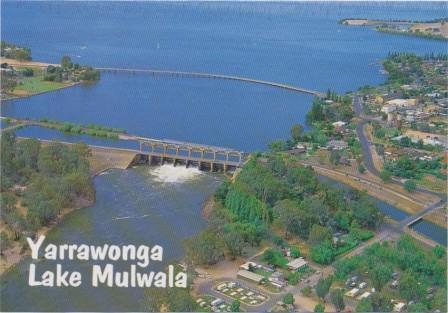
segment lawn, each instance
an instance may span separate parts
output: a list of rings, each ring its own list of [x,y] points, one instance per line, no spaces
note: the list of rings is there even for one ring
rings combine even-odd
[[[25,77],[20,80],[20,82],[14,90],[12,94],[19,96],[25,96],[34,94],[39,93],[52,91],[69,86],[70,83],[59,82],[47,81],[43,81],[44,73],[39,69],[34,68],[34,76],[30,77]]]

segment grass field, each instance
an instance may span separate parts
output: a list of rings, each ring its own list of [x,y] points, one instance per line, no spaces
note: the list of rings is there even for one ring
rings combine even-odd
[[[34,76],[30,77],[26,77],[22,78],[17,86],[10,94],[17,97],[29,96],[35,94],[52,91],[66,87],[73,84],[66,82],[59,82],[45,81],[43,80],[44,74],[42,70],[37,68],[33,68],[34,72]]]

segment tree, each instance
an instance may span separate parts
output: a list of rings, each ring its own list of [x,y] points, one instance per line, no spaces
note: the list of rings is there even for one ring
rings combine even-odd
[[[331,239],[331,229],[327,227],[321,226],[317,224],[314,224],[311,228],[308,241],[309,239],[310,244],[314,246],[315,245],[326,241],[330,241]]]
[[[296,203],[291,200],[288,199],[277,202],[274,208],[274,212],[276,212],[278,216],[277,218],[277,222],[284,230],[284,236],[287,240],[290,234],[298,234],[303,231],[302,222],[302,215]]]
[[[294,142],[295,143],[299,142],[301,139],[302,134],[303,130],[303,126],[299,124],[294,124],[291,128],[290,132],[291,134],[292,139]]]
[[[240,312],[240,302],[239,300],[235,300],[231,303],[230,310],[232,312]]]
[[[330,294],[331,300],[331,301],[338,311],[340,311],[344,310],[345,306],[344,300],[343,297],[343,293],[342,289],[336,288],[338,289],[333,289]]]
[[[391,312],[392,310],[391,299],[389,295],[390,294],[385,294],[382,292],[376,292],[372,294],[371,298],[371,302],[373,307],[373,311],[376,312]]]
[[[326,241],[321,244],[313,246],[311,250],[311,259],[315,262],[321,264],[329,264],[334,261],[335,256],[333,248],[330,241]]]
[[[364,166],[361,164],[359,164],[357,170],[358,168],[358,171],[359,173],[364,174],[366,170]]]
[[[303,288],[302,287],[301,292],[302,294],[307,297],[311,296],[312,290],[310,286],[307,286]]]
[[[63,56],[61,60],[61,64],[62,68],[66,69],[70,69],[71,68],[73,64],[70,57],[68,56]]]
[[[399,289],[400,295],[404,298],[409,301],[413,300],[414,301],[418,301],[424,297],[426,291],[424,285],[420,282],[418,280],[411,272],[405,272],[400,279],[399,284]]]
[[[325,305],[320,303],[319,303],[315,306],[314,311],[316,313],[321,313],[325,312]]]
[[[292,305],[294,302],[294,297],[292,293],[287,293],[283,298],[283,303],[288,305]]]
[[[237,257],[242,255],[245,244],[244,240],[241,235],[242,234],[231,232],[229,232],[224,234],[224,242],[226,246],[228,255],[232,260],[236,258]]]
[[[445,248],[442,246],[438,245],[432,249],[432,252],[439,258],[441,258],[445,256],[446,252],[446,248]]]
[[[315,287],[315,289],[317,296],[323,300],[324,300],[329,291],[333,280],[332,277],[329,277],[325,279],[323,278],[319,279]]]
[[[374,312],[373,306],[371,302],[371,300],[364,298],[358,304],[356,308],[356,312],[364,313],[365,312]]]
[[[417,187],[416,182],[414,180],[410,179],[409,179],[407,180],[406,180],[404,184],[404,188],[407,192],[411,193],[415,191]]]
[[[380,173],[380,177],[384,183],[387,183],[391,181],[391,172],[385,169],[383,169]]]
[[[279,152],[287,150],[287,147],[285,142],[281,140],[277,140],[268,144],[268,147],[271,152]]]
[[[332,150],[330,153],[329,159],[330,163],[334,165],[338,165],[340,161],[341,156],[340,152],[336,150]]]
[[[381,290],[385,284],[389,281],[390,278],[392,273],[392,269],[388,266],[381,264],[376,265],[371,271],[371,277],[373,285],[377,290]]]
[[[411,313],[415,313],[428,312],[428,306],[425,304],[421,302],[417,302],[419,303],[410,304],[407,308],[407,312]]]
[[[300,251],[300,250],[297,246],[294,246],[290,247],[290,253],[291,257],[295,258],[299,258],[301,254]]]
[[[196,264],[203,265],[210,265],[214,264],[223,259],[223,245],[222,241],[214,231],[210,230],[205,230],[195,237],[185,241],[186,251],[187,249],[187,255],[191,261]]]

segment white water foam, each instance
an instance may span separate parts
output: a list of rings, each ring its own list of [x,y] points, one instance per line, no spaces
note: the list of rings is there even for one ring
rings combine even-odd
[[[150,173],[156,181],[164,183],[180,183],[192,180],[203,174],[198,168],[187,168],[181,165],[175,167],[169,164],[166,164],[153,169],[152,168]]]

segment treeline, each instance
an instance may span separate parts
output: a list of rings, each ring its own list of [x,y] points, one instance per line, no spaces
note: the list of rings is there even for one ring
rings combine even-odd
[[[412,83],[417,77],[421,77],[423,75],[423,71],[421,67],[423,63],[423,58],[413,53],[404,53],[389,53],[387,57],[383,63],[384,68],[388,73],[388,83],[391,84],[399,84],[399,85]]]
[[[96,81],[100,79],[100,72],[97,70],[89,66],[83,66],[79,64],[72,62],[70,56],[63,56],[61,60],[61,66],[57,66],[49,65],[46,70],[46,74],[45,74],[43,79],[46,81],[53,81],[60,82],[68,80],[75,82],[83,81],[86,82],[92,82]]]
[[[365,249],[361,255],[345,258],[335,262],[334,266],[336,270],[335,275],[336,280],[344,281],[349,277],[355,275],[368,277],[376,291],[371,297],[363,300],[358,304],[357,312],[391,312],[393,309],[391,300],[399,298],[404,299],[408,302],[407,312],[447,312],[446,287],[447,282],[446,269],[446,247],[437,246],[431,250],[426,250],[419,245],[408,235],[403,235],[396,243],[390,242],[376,243]],[[397,289],[393,289],[388,286],[392,281],[394,272],[399,274]]]
[[[112,139],[119,139],[119,133],[126,133],[126,130],[120,128],[116,128],[98,125],[92,124],[82,125],[84,124],[76,124],[68,122],[63,122],[52,120],[45,118],[41,118],[40,121],[42,126],[47,127],[52,129],[56,129],[64,132],[76,134],[83,134],[91,136],[102,137]]]
[[[2,57],[18,60],[21,61],[28,61],[32,60],[31,53],[31,49],[24,47],[22,47],[8,43],[7,42],[2,40],[0,43],[1,58]]]
[[[346,251],[372,236],[372,232],[365,229],[375,230],[382,221],[382,216],[376,207],[368,199],[364,193],[331,188],[318,180],[313,170],[299,165],[290,157],[277,152],[264,155],[253,155],[251,159],[244,167],[234,183],[225,182],[216,192],[214,209],[209,218],[209,228],[186,242],[187,254],[192,261],[198,264],[213,264],[227,257],[232,258],[242,255],[246,246],[258,246],[263,239],[273,239],[279,245],[295,236],[307,241],[311,247],[311,258],[318,263],[327,264],[331,263],[337,255]],[[334,232],[342,234],[344,239],[336,243],[333,239]],[[273,229],[282,229],[281,237],[279,241]]]
[[[7,226],[8,232],[2,233],[2,249],[8,248],[9,240],[20,240],[23,234],[33,236],[38,229],[51,223],[64,208],[69,208],[85,205],[92,202],[95,195],[94,188],[89,171],[88,157],[91,153],[87,145],[81,143],[75,144],[70,147],[57,143],[44,146],[36,139],[17,140],[14,132],[3,132],[1,140],[1,219]]]

